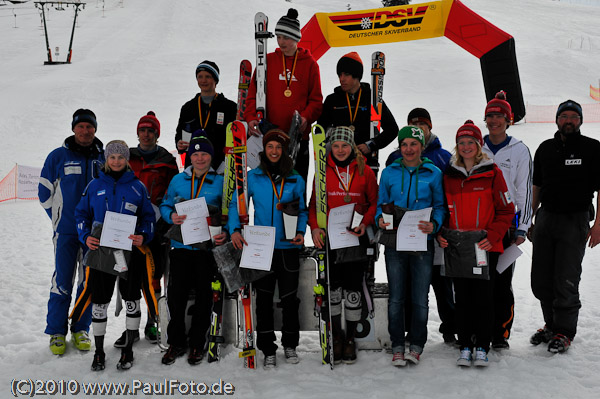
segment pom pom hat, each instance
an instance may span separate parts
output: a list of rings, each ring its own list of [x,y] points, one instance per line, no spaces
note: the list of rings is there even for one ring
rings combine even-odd
[[[472,120],[467,120],[458,130],[456,136],[456,142],[458,142],[461,137],[470,137],[474,138],[481,148],[483,145],[483,140],[481,132],[479,128],[474,124]]]
[[[288,37],[298,42],[301,40],[301,35],[300,24],[298,20],[298,13],[296,9],[290,8],[285,16],[281,17],[277,23],[275,29],[275,35],[280,35]]]
[[[154,112],[153,111],[149,111],[146,115],[142,116],[139,121],[137,127],[138,131],[141,128],[151,128],[155,130],[157,139],[159,136],[160,138],[160,123],[156,117]]]
[[[512,119],[512,110],[510,104],[506,100],[506,93],[503,91],[501,91],[496,94],[494,99],[490,100],[486,106],[484,118],[491,114],[502,114],[509,123]]]

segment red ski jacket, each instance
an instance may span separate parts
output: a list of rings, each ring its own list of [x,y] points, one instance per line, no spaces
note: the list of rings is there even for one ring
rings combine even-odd
[[[515,209],[511,199],[501,170],[489,159],[484,160],[473,168],[469,174],[463,167],[457,166],[453,158],[443,178],[444,189],[449,211],[449,216],[445,225],[451,229],[460,230],[486,230],[488,240],[493,246],[490,252],[503,252],[502,239],[508,230],[514,217]]]
[[[294,56],[290,57],[285,57],[286,71],[288,78],[294,70],[289,88],[292,92],[290,98],[283,95],[287,88],[286,78],[283,73],[283,54],[278,47],[274,52],[267,54],[267,72],[266,119],[284,131],[288,131],[294,111],[297,110],[307,121],[307,127],[303,134],[303,140],[308,140],[308,135],[310,131],[310,125],[321,115],[323,97],[321,91],[320,72],[319,67],[309,51],[298,47],[296,65],[294,69]],[[256,109],[256,72],[254,72],[249,89],[244,117],[247,122],[257,120]]]
[[[364,214],[362,223],[366,226],[374,223],[374,217],[376,213],[377,206],[378,186],[375,175],[371,168],[366,164],[363,175],[359,175],[356,159],[350,163],[348,170],[349,174],[353,176],[349,191],[351,202],[360,205],[364,210]],[[326,175],[327,195],[327,210],[349,204],[343,200],[346,193],[337,175],[334,162],[331,154],[328,154],[327,161]],[[309,205],[309,218],[308,223],[312,230],[318,228],[316,213],[316,200],[315,196],[314,179],[312,193]],[[346,167],[338,167],[339,173],[343,180],[348,182],[347,171]]]
[[[150,196],[152,204],[156,205],[160,205],[171,180],[179,171],[176,161],[172,154],[162,147],[158,146],[158,152],[150,163],[146,163],[138,148],[130,148],[130,158],[129,163],[136,176],[146,187]]]

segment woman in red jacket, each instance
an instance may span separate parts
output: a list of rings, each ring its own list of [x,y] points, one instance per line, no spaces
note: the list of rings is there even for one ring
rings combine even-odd
[[[363,215],[362,222],[349,233],[363,238],[367,226],[373,224],[376,211],[378,187],[375,175],[371,168],[365,164],[365,159],[354,143],[354,133],[349,127],[339,126],[334,129],[329,138],[331,150],[327,158],[326,180],[327,186],[327,211],[344,205],[355,204],[354,211]],[[364,272],[368,263],[366,259],[366,245],[360,245],[365,252],[364,259],[342,263],[336,261],[335,253],[330,250],[330,271],[330,307],[332,322],[334,362],[354,363],[356,359],[355,332],[357,324],[361,317],[362,302],[361,293]],[[309,207],[309,221],[315,246],[322,249],[325,244],[325,231],[319,228],[317,223],[315,190],[313,184],[313,192]],[[342,294],[345,290],[345,303],[346,337],[341,328]]]
[[[469,231],[481,230],[488,234],[476,244],[479,249],[486,252],[490,279],[454,278],[458,339],[461,353],[456,365],[463,366],[488,366],[487,354],[490,346],[493,318],[493,271],[496,267],[499,255],[503,252],[502,239],[509,227],[514,216],[514,206],[511,201],[506,184],[501,171],[482,151],[483,142],[481,132],[478,127],[469,120],[457,130],[455,154],[451,159],[444,176],[444,189],[449,211],[447,226],[450,230]],[[443,231],[438,239],[442,248],[448,247],[449,243],[446,237],[451,233]],[[473,360],[473,348],[475,348],[475,355]]]

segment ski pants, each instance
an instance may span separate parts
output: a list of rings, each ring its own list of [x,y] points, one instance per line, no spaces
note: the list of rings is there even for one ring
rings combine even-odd
[[[281,342],[284,347],[296,348],[299,341],[299,331],[300,327],[298,312],[300,301],[297,295],[299,280],[299,249],[274,249],[271,273],[253,283],[253,287],[256,291],[256,314],[257,348],[263,352],[265,356],[274,355],[278,347],[275,343],[276,338],[274,330],[273,301],[276,282],[278,284],[279,294],[282,310],[282,335]]]
[[[45,333],[50,335],[57,334],[61,334],[66,335],[68,330],[68,323],[69,309],[71,302],[73,288],[75,284],[76,270],[79,277],[77,284],[77,298],[83,290],[85,281],[84,267],[80,261],[82,246],[81,247],[77,234],[60,234],[56,231],[53,238],[55,257],[55,266],[48,304],[47,322]],[[82,331],[89,331],[89,327],[91,323],[91,309],[89,307],[79,320],[71,325],[71,331],[75,332]]]
[[[458,340],[461,350],[465,348],[481,347],[488,352],[492,335],[492,325],[494,318],[494,283],[495,273],[489,272],[490,280],[466,278],[454,278],[456,323],[458,335]],[[490,270],[496,269],[499,253],[495,252],[488,252],[488,261]]]
[[[368,266],[367,262],[352,262],[340,264],[330,262],[329,276],[330,282],[330,307],[332,316],[341,315],[342,307],[341,301],[343,296],[342,292],[345,291],[345,300],[344,304],[346,320],[358,322],[361,318],[362,308],[362,295],[364,272]],[[329,254],[329,259],[336,259],[334,254],[331,250]]]
[[[492,334],[492,342],[500,341],[504,338],[509,339],[511,329],[514,319],[514,296],[512,288],[512,279],[514,272],[515,262],[501,274],[494,270],[494,318]],[[506,250],[512,243],[512,233],[510,230],[503,239],[503,245]]]
[[[212,304],[212,283],[216,270],[215,261],[211,251],[180,249],[170,249],[170,270],[167,297],[170,319],[167,330],[169,344],[178,347],[186,347],[189,342],[190,348],[203,349],[206,342],[206,335],[209,328]],[[186,335],[185,317],[188,299],[193,289],[195,296],[195,303],[191,309],[191,326]]]
[[[582,265],[589,228],[589,212],[558,213],[550,212],[542,207],[537,211],[533,236],[533,250],[531,276],[531,285],[534,296],[540,301],[546,326],[555,333],[563,334],[572,340],[576,334],[579,310],[581,306],[578,289],[582,271]]]

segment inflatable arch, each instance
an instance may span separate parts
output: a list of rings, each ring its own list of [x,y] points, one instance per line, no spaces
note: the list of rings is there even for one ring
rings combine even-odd
[[[354,46],[424,39],[445,36],[479,59],[481,67],[486,97],[489,102],[500,89],[506,91],[508,100],[512,107],[514,122],[521,120],[525,115],[525,108],[517,64],[514,38],[478,15],[457,0],[442,0],[417,4],[366,10],[331,13],[316,13],[302,29],[302,39],[299,46],[310,50],[316,61],[332,47]]]

